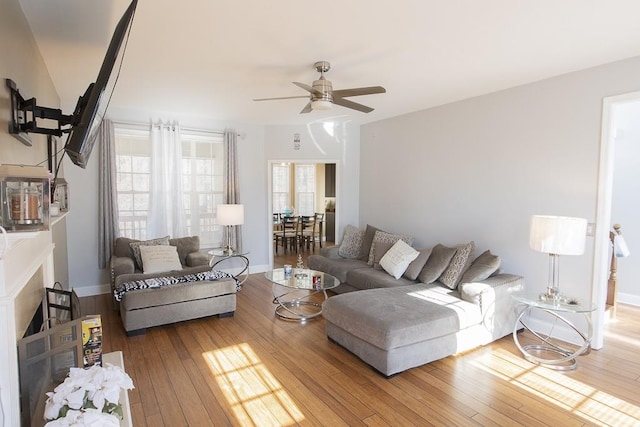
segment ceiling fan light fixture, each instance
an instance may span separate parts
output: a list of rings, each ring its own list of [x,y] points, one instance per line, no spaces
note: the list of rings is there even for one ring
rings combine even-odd
[[[311,106],[313,110],[328,110],[332,108],[332,102],[331,102],[327,100],[315,100],[311,102]]]

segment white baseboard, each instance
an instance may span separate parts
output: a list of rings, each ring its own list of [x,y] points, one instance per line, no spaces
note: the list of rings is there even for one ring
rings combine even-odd
[[[640,297],[639,295],[623,293],[618,293],[618,302],[620,303],[632,305],[636,306],[640,306]]]
[[[110,293],[111,291],[110,284],[103,284],[103,285],[76,287],[73,288],[73,289],[79,297],[84,297],[97,295]]]

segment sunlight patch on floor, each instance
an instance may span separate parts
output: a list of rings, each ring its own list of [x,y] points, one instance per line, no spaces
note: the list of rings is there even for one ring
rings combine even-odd
[[[244,343],[203,353],[203,356],[237,419],[242,424],[254,424],[264,426],[270,425],[275,426],[292,425],[303,421],[305,417],[295,404],[293,400],[258,357],[248,344]]]
[[[471,363],[487,372],[513,384],[525,391],[548,401],[563,409],[573,413],[592,423],[600,425],[636,426],[640,417],[640,407],[601,391],[561,373],[544,367],[532,364],[521,358],[505,350],[500,349],[486,354]]]

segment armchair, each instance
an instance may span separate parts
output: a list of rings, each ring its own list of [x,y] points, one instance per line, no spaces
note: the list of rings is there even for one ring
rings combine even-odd
[[[212,315],[233,315],[236,305],[236,282],[231,279],[189,283],[178,286],[140,289],[127,292],[119,302],[113,299],[114,309],[119,311],[127,334],[142,332],[148,327]],[[124,283],[166,276],[176,277],[210,270],[208,254],[200,252],[199,236],[172,239],[164,238],[142,242],[138,240],[121,237],[116,239],[114,250],[110,263],[111,271],[111,292]],[[175,269],[164,272],[144,273],[138,246],[159,244],[175,246],[182,269]]]

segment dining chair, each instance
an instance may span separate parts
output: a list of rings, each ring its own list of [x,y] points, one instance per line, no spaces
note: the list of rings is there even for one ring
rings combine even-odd
[[[281,238],[282,246],[286,252],[289,246],[293,249],[297,248],[299,242],[298,237],[300,222],[300,218],[297,216],[283,216],[282,219],[282,230],[280,240]]]
[[[313,242],[315,244],[316,238],[318,242],[321,249],[322,248],[323,240],[323,235],[324,213],[315,213],[314,218]]]
[[[298,240],[301,248],[306,247],[308,250],[312,245],[314,250],[315,250],[314,234],[315,230],[315,215],[311,216],[301,216],[300,219],[299,235]]]
[[[278,242],[280,237],[283,233],[283,227],[280,213],[273,213],[273,241],[275,245],[275,252],[277,253],[278,246]]]

